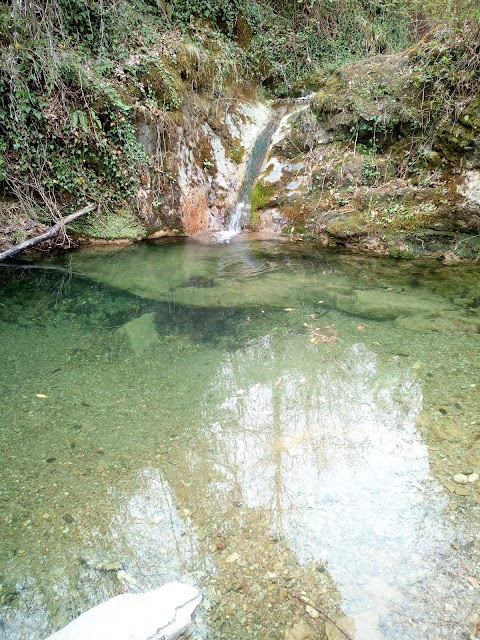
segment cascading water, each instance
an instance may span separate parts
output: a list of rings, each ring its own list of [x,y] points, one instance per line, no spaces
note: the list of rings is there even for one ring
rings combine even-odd
[[[255,180],[260,172],[272,139],[273,135],[277,128],[279,120],[283,114],[283,109],[276,111],[274,118],[270,121],[255,141],[247,166],[245,175],[236,203],[229,213],[225,230],[218,233],[216,238],[221,242],[228,242],[230,238],[241,232],[242,224],[250,214],[251,208],[250,201]]]

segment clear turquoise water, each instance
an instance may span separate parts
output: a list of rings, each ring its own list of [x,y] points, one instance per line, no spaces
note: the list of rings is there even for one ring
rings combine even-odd
[[[198,585],[206,598],[198,617],[197,638],[284,638],[286,627],[302,619],[322,639],[323,617],[314,618],[305,610],[304,597],[360,639],[459,639],[474,633],[479,603],[479,481],[463,487],[452,482],[453,475],[480,469],[480,267],[397,261],[328,251],[315,246],[245,237],[225,246],[188,241],[81,251],[44,264],[45,269],[25,270],[1,269],[0,346],[1,454],[2,458],[0,564],[1,639],[41,640],[89,607],[123,591],[143,591],[177,578]]]

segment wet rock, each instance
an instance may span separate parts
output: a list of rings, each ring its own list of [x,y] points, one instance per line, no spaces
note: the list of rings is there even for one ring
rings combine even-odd
[[[276,208],[270,208],[259,212],[259,222],[258,231],[269,231],[273,233],[280,233],[287,223],[288,221],[286,217],[280,209]]]
[[[460,207],[455,217],[455,222],[457,226],[463,230],[470,230],[477,231],[480,226],[480,170],[465,171],[462,177],[463,179],[457,188],[458,192],[462,198]]]
[[[158,343],[159,339],[157,330],[155,324],[155,313],[149,313],[143,315],[128,322],[119,329],[119,332],[123,333],[128,337],[131,346],[134,352],[139,355],[146,349]]]
[[[457,485],[455,488],[455,494],[459,496],[467,496],[471,494],[470,488],[465,486]]]
[[[327,619],[325,625],[326,636],[328,640],[346,640],[346,638],[355,638],[355,624],[346,616],[338,615],[340,616],[333,616],[331,620]]]
[[[397,318],[395,322],[399,327],[413,331],[423,333],[428,331],[437,332],[468,334],[477,334],[480,330],[480,320],[474,317],[463,316],[449,311],[437,311],[439,312]]]
[[[347,295],[333,294],[333,301],[337,309],[358,316],[375,320],[385,320],[425,314],[434,314],[449,307],[447,301],[439,297],[425,298],[379,289],[367,289],[363,290],[353,290]]]
[[[468,482],[468,478],[466,475],[459,473],[460,474],[456,474],[453,478],[454,482],[458,484],[467,484]]]
[[[124,594],[113,598],[87,611],[64,628],[51,636],[46,640],[173,640],[189,637],[193,631],[192,615],[201,601],[201,593],[194,587],[179,583],[169,583],[154,591],[141,594]]]
[[[117,573],[117,579],[121,582],[128,587],[136,587],[137,583],[136,579],[123,569],[120,569]]]
[[[238,561],[239,559],[239,554],[236,552],[235,552],[231,554],[225,559],[226,564],[227,563],[234,563]]]
[[[311,618],[316,619],[320,616],[320,615],[319,611],[315,608],[309,605],[306,605],[305,608],[306,611]]]
[[[316,636],[313,630],[307,625],[304,623],[301,622],[294,624],[294,626],[285,630],[285,640],[314,640]]]

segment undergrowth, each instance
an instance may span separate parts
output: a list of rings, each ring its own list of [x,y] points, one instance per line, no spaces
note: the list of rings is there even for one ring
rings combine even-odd
[[[137,139],[137,109],[148,110],[150,118],[159,123],[165,154],[168,146],[168,130],[180,124],[191,106],[190,93],[208,99],[223,99],[233,85],[261,84],[276,96],[294,95],[315,86],[326,69],[365,55],[399,50],[412,40],[411,11],[404,0],[206,0],[51,0],[47,3],[0,1],[0,196],[13,197],[31,217],[55,218],[91,200],[103,211],[114,211],[133,201],[140,184],[140,174],[154,170],[159,180],[169,181],[163,157],[151,159]],[[241,160],[241,149],[234,158]]]

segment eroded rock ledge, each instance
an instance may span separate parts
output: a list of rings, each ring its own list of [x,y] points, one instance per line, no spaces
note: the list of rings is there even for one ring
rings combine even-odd
[[[467,31],[463,36],[446,33],[434,34],[408,51],[393,55],[376,56],[342,66],[321,84],[309,107],[291,116],[276,139],[253,193],[253,225],[260,229],[282,226],[287,232],[336,244],[397,256],[432,255],[449,259],[478,258],[480,251],[480,87],[477,74],[472,74],[471,40]],[[462,100],[458,99],[459,85],[462,89]]]

